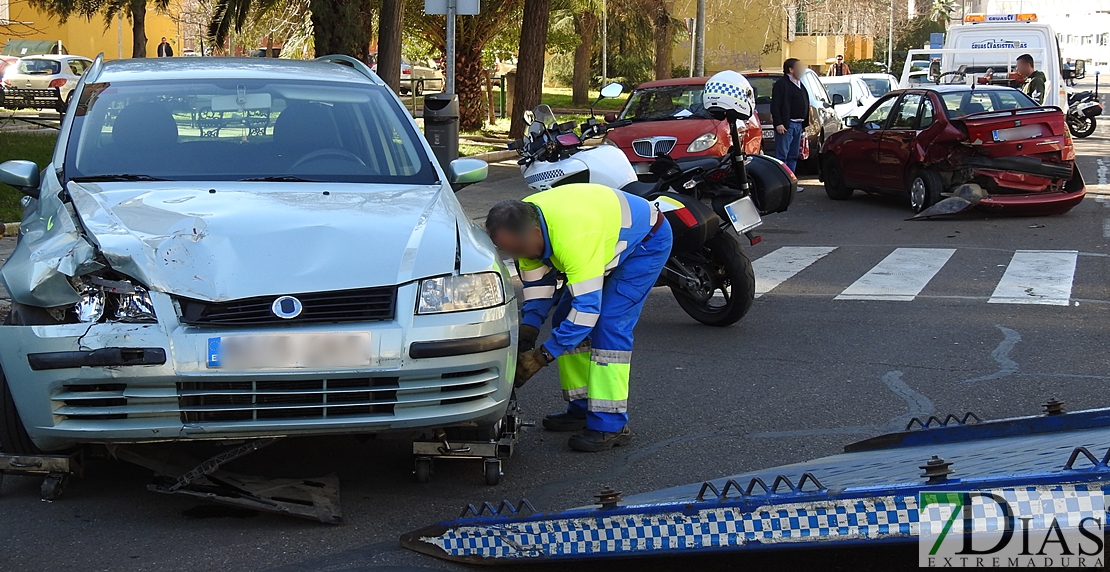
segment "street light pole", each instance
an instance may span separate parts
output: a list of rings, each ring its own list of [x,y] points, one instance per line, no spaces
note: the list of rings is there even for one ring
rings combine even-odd
[[[694,65],[695,71],[694,75],[699,77],[705,75],[704,62],[704,48],[705,44],[704,40],[705,32],[706,6],[706,0],[697,0],[697,10],[695,26],[695,39],[694,48],[695,52]]]
[[[601,84],[603,88],[607,81],[607,10],[606,1],[602,0],[602,43],[601,66]]]
[[[893,20],[894,0],[890,0],[890,7],[888,29],[888,33],[887,68],[887,73],[891,73],[893,44]]]
[[[446,29],[446,45],[445,64],[446,68],[444,92],[450,94],[455,93],[456,47],[456,26],[457,4],[456,0],[447,0]]]

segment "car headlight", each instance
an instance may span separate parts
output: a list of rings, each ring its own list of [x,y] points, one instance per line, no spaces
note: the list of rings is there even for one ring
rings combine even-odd
[[[430,314],[483,309],[504,304],[505,296],[500,274],[493,272],[480,273],[441,277],[426,279],[420,282],[417,314]]]
[[[687,149],[687,153],[694,153],[706,151],[715,145],[718,140],[716,133],[710,132],[711,133],[706,133],[694,139]]]
[[[152,302],[147,289],[128,280],[113,280],[97,277],[93,277],[84,282],[79,290],[80,300],[74,307],[74,313],[78,321],[84,323],[93,323],[101,321],[106,315],[108,321],[135,323],[153,323],[157,321],[155,315]]]

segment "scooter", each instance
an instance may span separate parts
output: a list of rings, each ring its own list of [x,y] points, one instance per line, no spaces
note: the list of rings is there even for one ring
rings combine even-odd
[[[1086,138],[1095,132],[1096,124],[1095,117],[1101,115],[1103,108],[1099,102],[1097,93],[1089,91],[1075,93],[1070,95],[1066,121],[1073,136],[1079,138]]]
[[[620,149],[611,145],[583,146],[586,140],[604,135],[608,130],[630,124],[626,121],[603,123],[592,116],[580,128],[581,135],[574,133],[574,122],[558,123],[548,105],[541,105],[524,115],[529,127],[525,137],[509,145],[522,156],[518,162],[527,185],[538,191],[566,184],[586,182],[598,183],[646,198],[667,218],[674,235],[674,245],[657,285],[669,287],[682,309],[697,321],[710,326],[728,326],[740,320],[750,308],[755,296],[755,279],[751,262],[740,245],[741,234],[753,245],[761,240],[753,232],[762,222],[761,214],[786,211],[796,191],[797,181],[783,163],[765,156],[745,156],[735,123],[732,119],[732,149],[723,157],[676,161],[664,154],[656,158],[650,170],[659,177],[655,183],[640,182],[630,161]],[[618,97],[624,89],[620,84],[610,84],[602,90],[600,99]]]

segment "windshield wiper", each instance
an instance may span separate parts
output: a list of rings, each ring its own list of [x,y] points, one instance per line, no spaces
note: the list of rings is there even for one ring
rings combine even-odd
[[[295,176],[287,176],[270,176],[251,178],[240,179],[241,182],[321,182],[318,181]]]
[[[141,174],[107,174],[103,175],[96,175],[77,177],[70,179],[75,182],[108,182],[131,181],[165,181],[166,179],[154,177],[149,175]]]

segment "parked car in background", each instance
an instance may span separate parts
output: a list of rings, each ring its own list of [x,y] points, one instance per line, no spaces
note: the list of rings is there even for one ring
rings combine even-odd
[[[855,75],[848,75],[844,76],[823,76],[819,78],[832,99],[834,108],[841,119],[851,116],[858,116],[870,106],[876,99],[862,78]]]
[[[438,92],[444,90],[445,80],[442,71],[429,65],[423,65],[409,61],[407,58],[402,57],[400,73],[401,81],[399,88],[400,94],[409,94],[414,88],[417,95],[422,95],[425,91]],[[372,52],[369,56],[373,72],[378,73],[377,54]]]
[[[855,189],[906,196],[913,211],[922,212],[946,197],[955,197],[978,209],[1023,215],[1064,213],[1080,202],[1085,194],[1084,182],[1075,164],[1075,153],[1062,110],[1054,107],[1042,107],[1015,88],[988,86],[936,85],[927,88],[894,91],[881,98],[860,119],[848,118],[849,128],[830,136],[821,152],[822,176],[828,196],[835,200],[848,199]]]
[[[510,274],[489,237],[464,212],[451,187],[481,181],[488,171],[485,162],[463,158],[441,167],[411,116],[383,83],[360,64],[334,56],[366,71],[330,61],[228,58],[127,59],[92,64],[80,111],[61,124],[52,163],[43,169],[28,160],[0,163],[0,180],[27,194],[20,240],[0,272],[12,302],[8,321],[0,329],[0,451],[19,455],[71,449],[84,444],[123,444],[314,435],[378,434],[461,427],[497,436],[512,393],[518,311]]]
[[[801,81],[809,93],[811,109],[810,121],[806,128],[807,137],[803,138],[799,158],[799,170],[806,168],[812,171],[817,169],[816,154],[828,136],[843,128],[842,120],[837,114],[830,96],[820,81],[821,76],[812,70],[807,70]],[[750,82],[755,92],[757,113],[762,127],[762,145],[764,154],[774,156],[775,134],[770,111],[773,84],[783,77],[782,71],[750,71],[742,73]]]
[[[619,147],[632,163],[638,175],[645,179],[651,179],[648,168],[658,154],[667,154],[676,159],[695,156],[723,157],[732,143],[729,122],[711,118],[702,105],[702,96],[708,76],[662,80],[643,83],[634,90],[619,114],[611,114],[606,117],[607,121],[628,120],[633,124],[608,131],[602,143]],[[759,153],[761,145],[761,132],[759,118],[754,117],[738,126],[738,131],[743,135],[745,153]]]
[[[61,55],[40,55],[20,58],[17,63],[8,67],[0,80],[3,89],[0,93],[0,107],[11,109],[29,108],[38,109],[54,109],[63,114],[80,77],[91,64],[92,60],[81,56]]]
[[[0,57],[10,58],[17,58],[35,55],[67,55],[69,52],[60,40],[41,40],[19,39],[11,39],[6,42],[0,50]]]
[[[864,81],[871,93],[876,98],[881,97],[887,93],[894,90],[899,89],[898,79],[893,75],[886,73],[860,73],[862,74],[854,74]]]

